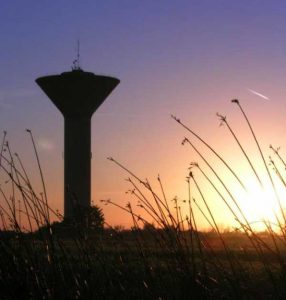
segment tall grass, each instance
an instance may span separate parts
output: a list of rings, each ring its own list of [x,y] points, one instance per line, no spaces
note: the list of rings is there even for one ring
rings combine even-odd
[[[250,294],[253,282],[248,279],[256,275],[253,271],[253,261],[247,266],[244,261],[237,257],[237,252],[228,245],[229,241],[219,228],[215,217],[203,192],[212,188],[225,204],[226,214],[228,210],[237,223],[237,227],[241,235],[244,236],[255,257],[257,271],[272,288],[273,297],[285,297],[285,289],[280,286],[285,278],[285,219],[284,208],[273,179],[274,173],[271,174],[271,166],[286,187],[283,177],[273,159],[269,158],[269,164],[267,163],[261,147],[250,122],[239,100],[235,99],[231,102],[237,105],[251,133],[254,143],[257,147],[261,160],[280,209],[280,216],[275,212],[276,223],[263,219],[256,221],[264,224],[266,239],[255,230],[253,222],[249,221],[236,196],[232,193],[231,189],[220,174],[221,166],[219,168],[206,157],[189,137],[184,138],[182,144],[191,146],[205,167],[201,167],[197,162],[191,164],[191,170],[187,179],[189,190],[189,213],[182,218],[182,208],[178,205],[179,199],[175,199],[174,210],[165,205],[167,199],[163,191],[160,196],[147,184],[131,171],[113,158],[108,158],[127,172],[143,189],[152,195],[147,201],[145,196],[143,206],[140,201],[140,208],[152,210],[152,214],[147,214],[156,225],[158,229],[162,230],[171,223],[177,237],[175,245],[176,249],[183,249],[188,257],[193,272],[195,280],[204,286],[203,282],[209,282],[210,270],[214,267],[222,271],[225,288],[233,295],[247,286]],[[207,222],[212,230],[217,236],[217,242],[221,245],[220,249],[223,253],[223,262],[219,259],[209,262],[206,255],[207,251],[215,252],[203,237],[204,235],[198,227],[198,217],[194,213],[192,202],[196,206],[197,210]],[[247,183],[242,180],[244,176],[237,173],[231,163],[227,162],[222,155],[182,121],[173,115],[171,117],[202,145],[211,151],[222,163],[243,189],[247,190]],[[264,189],[262,180],[263,170],[256,168],[250,158],[238,137],[230,126],[225,116],[217,114],[221,122],[226,125],[240,150],[250,167],[261,188]],[[209,185],[200,186],[196,178],[195,168],[199,171]],[[190,190],[198,190],[199,199],[190,198]],[[278,152],[271,145],[271,148],[285,166],[284,161]],[[203,168],[208,168],[214,177],[210,177]],[[200,258],[200,271],[196,267]],[[110,205],[119,205],[111,201],[108,201]],[[187,231],[190,235],[188,240],[185,236]],[[200,280],[196,277],[200,273]],[[229,266],[225,266],[227,261]],[[160,182],[160,190],[162,186]]]
[[[186,129],[187,136],[183,140],[182,145],[190,146],[200,161],[191,163],[186,178],[186,199],[168,198],[161,177],[157,176],[156,185],[148,180],[144,180],[120,162],[113,158],[108,159],[125,171],[128,177],[130,202],[123,204],[111,199],[101,201],[102,205],[112,205],[128,215],[132,223],[132,229],[125,229],[113,227],[106,223],[104,230],[92,230],[75,219],[67,221],[49,206],[44,177],[32,132],[28,130],[37,164],[39,177],[42,184],[43,193],[36,193],[29,176],[28,171],[18,154],[13,152],[7,140],[7,133],[4,132],[1,147],[0,163],[2,175],[4,179],[0,189],[1,198],[0,205],[0,285],[1,299],[28,299],[286,299],[285,271],[286,239],[284,206],[278,194],[273,177],[277,176],[286,189],[285,179],[280,165],[285,166],[285,162],[276,148],[270,146],[275,158],[270,157],[268,164],[257,137],[243,108],[238,100],[234,101],[248,126],[280,209],[280,214],[276,213],[274,223],[266,219],[258,220],[265,228],[264,232],[256,232],[253,222],[249,220],[239,201],[222,175],[221,168],[214,164],[200,149],[204,146],[217,157],[244,191],[248,189],[243,174],[239,174],[235,167],[180,119],[172,115],[178,125]],[[263,171],[255,166],[241,140],[229,124],[225,116],[218,114],[220,121],[227,127],[246,162],[249,166],[256,181],[263,187]],[[224,213],[231,215],[236,224],[235,229],[225,232],[221,227],[211,204],[214,200],[208,194],[211,189],[224,206]],[[201,227],[202,219],[208,224],[210,230],[206,231]]]

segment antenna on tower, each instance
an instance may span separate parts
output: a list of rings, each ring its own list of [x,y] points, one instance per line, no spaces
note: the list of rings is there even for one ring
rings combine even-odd
[[[81,70],[80,65],[80,41],[78,38],[77,43],[77,52],[76,59],[73,61],[72,70]]]

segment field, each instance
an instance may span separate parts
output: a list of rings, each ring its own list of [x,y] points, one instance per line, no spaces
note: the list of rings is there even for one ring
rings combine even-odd
[[[143,230],[122,230],[106,229],[100,232],[84,232],[75,228],[76,233],[69,237],[58,228],[52,234],[46,229],[34,234],[24,234],[12,232],[1,232],[1,299],[18,299],[19,294],[24,299],[212,299],[285,299],[285,267],[286,249],[282,242],[279,248],[281,253],[278,257],[269,235],[264,233],[251,238],[259,248],[259,252],[241,232],[221,234],[228,247],[226,251],[219,241],[215,232],[179,232],[172,228],[168,230],[156,230],[149,227]]]

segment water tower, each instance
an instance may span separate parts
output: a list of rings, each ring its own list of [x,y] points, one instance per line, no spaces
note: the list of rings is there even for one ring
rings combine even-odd
[[[112,77],[97,75],[90,72],[86,72],[77,66],[72,71],[63,73],[59,75],[54,75],[37,78],[36,82],[64,116],[64,214],[65,218],[74,216],[78,207],[89,207],[91,199],[91,121],[92,115],[119,83],[118,79]]]

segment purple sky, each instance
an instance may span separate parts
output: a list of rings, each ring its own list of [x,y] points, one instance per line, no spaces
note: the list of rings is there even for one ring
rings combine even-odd
[[[129,187],[124,181],[126,175],[105,159],[111,155],[143,177],[155,178],[159,172],[165,180],[169,198],[186,193],[184,180],[189,162],[197,159],[190,150],[180,145],[181,139],[188,134],[170,118],[171,113],[178,116],[200,133],[219,149],[226,151],[226,158],[235,160],[227,140],[230,134],[223,128],[219,128],[219,123],[215,115],[217,111],[227,114],[243,137],[246,131],[240,125],[241,117],[229,100],[239,98],[254,124],[262,144],[266,148],[270,142],[285,149],[286,79],[286,1],[243,0],[237,1],[201,0],[193,1],[127,1],[123,0],[95,1],[60,0],[56,1],[11,1],[0,2],[0,129],[7,129],[12,147],[22,155],[32,173],[35,165],[29,140],[24,130],[31,128],[38,144],[52,205],[62,210],[63,172],[63,117],[36,85],[34,81],[39,76],[59,73],[69,70],[76,55],[76,40],[80,39],[81,67],[85,70],[118,77],[122,82],[94,115],[92,124],[93,134],[93,198],[96,203],[101,199],[109,198],[125,203],[124,191]],[[116,210],[106,208],[106,216],[123,224],[128,223]],[[249,90],[268,96],[269,100],[265,100]]]

